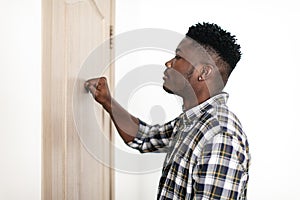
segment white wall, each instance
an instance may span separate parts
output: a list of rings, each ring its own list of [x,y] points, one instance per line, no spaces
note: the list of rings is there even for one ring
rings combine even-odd
[[[300,163],[298,159],[300,135],[298,124],[300,110],[299,79],[300,69],[299,52],[300,48],[299,7],[296,0],[278,1],[235,1],[231,0],[221,1],[188,0],[184,1],[176,0],[130,0],[126,1],[117,0],[116,33],[119,34],[139,28],[161,28],[185,34],[189,26],[198,22],[205,21],[214,22],[236,35],[242,47],[243,56],[231,77],[225,90],[230,94],[229,105],[234,112],[238,115],[243,124],[249,139],[252,156],[252,164],[250,170],[250,176],[248,198],[252,200],[268,200],[299,199],[297,190],[299,177]],[[117,172],[116,177],[116,193],[117,199],[155,199],[160,170],[156,170],[156,172],[137,175],[131,173]],[[148,64],[162,64],[173,55],[159,52],[149,54],[142,51],[131,53],[116,61],[116,84],[136,67]],[[147,112],[158,103],[152,99],[160,99],[163,105],[169,102],[156,86],[152,86],[151,94],[154,98],[147,96],[143,98],[137,96],[148,95],[140,89],[150,89],[144,87],[132,92],[128,108],[137,116],[150,121]],[[133,153],[118,139],[117,144],[120,149]],[[171,103],[175,110],[172,115],[178,112],[178,102],[172,101]],[[120,159],[117,153],[116,160]],[[166,113],[171,110],[165,110]]]
[[[0,12],[0,23],[1,27],[0,36],[0,89],[1,93],[0,104],[0,156],[1,160],[0,169],[0,200],[17,200],[24,199],[37,200],[41,198],[41,135],[41,32],[41,1],[37,0],[30,0],[26,1],[20,0],[1,1]]]

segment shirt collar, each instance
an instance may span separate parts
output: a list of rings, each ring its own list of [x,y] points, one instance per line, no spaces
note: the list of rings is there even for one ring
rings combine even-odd
[[[223,105],[226,104],[227,101],[229,96],[228,93],[224,92],[221,93],[216,95],[210,98],[204,102],[196,106],[185,111],[182,115],[184,122],[189,123],[187,122],[192,122],[195,118],[199,118],[202,114],[206,112],[213,107],[215,107],[219,105]]]

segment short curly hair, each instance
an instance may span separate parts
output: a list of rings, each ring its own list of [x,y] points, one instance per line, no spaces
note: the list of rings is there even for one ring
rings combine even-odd
[[[195,25],[191,26],[186,34],[189,38],[191,38],[206,48],[215,50],[218,55],[230,66],[229,72],[228,76],[230,74],[232,70],[233,70],[240,59],[241,57],[240,45],[236,43],[236,40],[235,35],[230,35],[232,34],[224,30],[219,26],[213,23],[207,23],[203,22],[205,23],[198,23]]]

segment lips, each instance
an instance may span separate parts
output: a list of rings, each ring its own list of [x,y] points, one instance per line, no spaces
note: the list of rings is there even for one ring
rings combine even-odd
[[[164,80],[168,79],[169,75],[168,77],[167,70],[166,71],[165,69],[164,74],[163,80]]]

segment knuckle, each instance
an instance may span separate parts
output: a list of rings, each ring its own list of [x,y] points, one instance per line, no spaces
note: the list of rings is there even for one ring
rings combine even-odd
[[[99,80],[99,82],[103,84],[106,83],[107,80],[106,77],[101,77]]]

